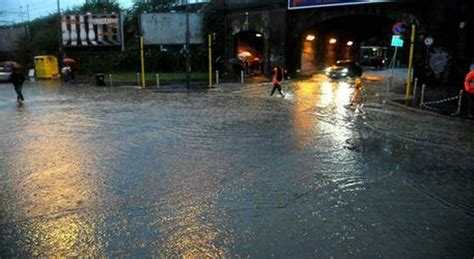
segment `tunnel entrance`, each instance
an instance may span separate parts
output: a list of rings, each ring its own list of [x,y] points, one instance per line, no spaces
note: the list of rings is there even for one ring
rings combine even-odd
[[[308,29],[302,36],[301,67],[303,73],[308,74],[315,72],[324,67],[335,64],[339,60],[355,60],[362,64],[373,65],[373,60],[378,59],[383,60],[386,62],[389,55],[392,25],[397,21],[387,17],[371,15],[351,15],[327,20],[316,24]],[[368,63],[366,59],[372,60]]]
[[[247,76],[254,76],[263,74],[263,62],[265,58],[264,53],[264,49],[265,43],[264,36],[262,33],[254,31],[242,31],[234,35],[234,42],[235,50],[234,48],[235,57],[243,63],[243,70]]]

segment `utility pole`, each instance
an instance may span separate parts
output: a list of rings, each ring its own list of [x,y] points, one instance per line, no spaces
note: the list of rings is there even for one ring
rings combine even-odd
[[[30,29],[29,24],[30,26],[30,19],[29,6],[27,3],[26,7],[27,17],[27,36],[29,40],[31,40]]]
[[[62,22],[60,8],[60,0],[57,0],[57,12],[59,24],[58,25],[59,34],[58,38],[59,48],[59,63],[58,61],[59,67],[59,75],[61,75],[61,70],[63,66],[63,55],[64,57],[62,42],[62,30],[61,26]]]
[[[185,37],[186,55],[186,86],[188,90],[190,87],[190,72],[191,68],[190,61],[190,51],[189,47],[190,43],[189,16],[189,1],[187,0],[186,1],[185,11],[186,15],[186,33]]]

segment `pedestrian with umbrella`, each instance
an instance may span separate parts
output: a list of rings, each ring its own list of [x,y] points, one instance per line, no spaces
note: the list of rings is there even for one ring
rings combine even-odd
[[[75,80],[74,71],[71,65],[73,65],[77,62],[74,59],[70,58],[66,58],[63,60],[63,64],[66,65],[61,69],[64,79],[65,82],[70,82]]]

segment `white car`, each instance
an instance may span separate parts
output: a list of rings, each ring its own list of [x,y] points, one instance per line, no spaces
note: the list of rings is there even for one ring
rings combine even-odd
[[[0,65],[0,82],[6,82],[10,81],[13,70],[11,66],[4,65]]]

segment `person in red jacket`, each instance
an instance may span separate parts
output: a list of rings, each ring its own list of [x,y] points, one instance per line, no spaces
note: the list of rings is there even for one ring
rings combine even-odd
[[[468,117],[472,118],[472,106],[474,95],[474,65],[473,63],[470,67],[470,71],[466,76],[464,86],[466,94],[468,101]]]
[[[273,83],[273,87],[270,96],[272,96],[277,88],[280,94],[280,95],[284,97],[284,93],[283,95],[282,90],[280,83],[283,80],[284,76],[284,70],[281,66],[277,65],[274,68],[274,73],[272,81]]]

